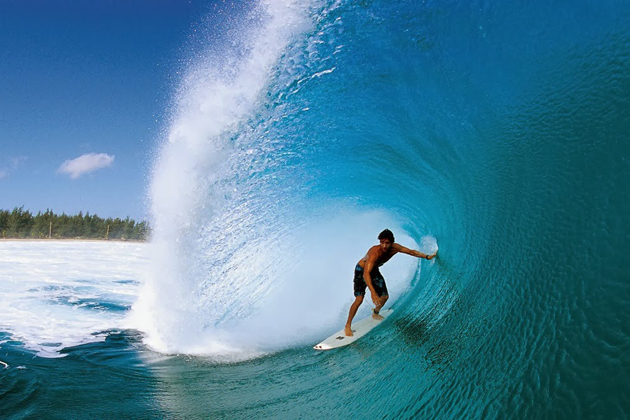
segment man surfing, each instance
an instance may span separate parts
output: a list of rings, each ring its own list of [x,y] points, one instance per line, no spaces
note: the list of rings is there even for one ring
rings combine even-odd
[[[409,249],[396,243],[393,234],[389,229],[385,229],[380,233],[378,237],[380,244],[370,248],[364,258],[359,261],[355,268],[354,277],[354,290],[355,300],[350,309],[348,319],[344,329],[346,336],[353,336],[351,325],[352,320],[364,299],[366,288],[370,289],[371,298],[375,305],[372,316],[375,319],[379,320],[384,319],[379,313],[389,297],[385,281],[378,268],[388,261],[396,254],[400,252],[420,258],[425,258],[430,261],[437,254],[428,255],[418,251]]]

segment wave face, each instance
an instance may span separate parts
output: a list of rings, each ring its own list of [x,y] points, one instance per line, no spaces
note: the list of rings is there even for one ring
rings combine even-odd
[[[310,408],[346,415],[455,418],[488,417],[513,418],[593,416],[620,418],[630,407],[626,377],[630,340],[628,266],[622,254],[628,243],[630,95],[630,6],[620,1],[574,5],[554,1],[534,5],[441,1],[418,2],[330,1],[294,2],[288,0],[217,11],[208,18],[208,48],[193,57],[174,100],[171,123],[155,165],[151,189],[155,228],[153,272],[133,310],[138,327],[146,333],[146,344],[161,352],[204,355],[214,362],[239,361],[287,350],[267,365],[277,376],[277,383],[266,390],[268,398],[248,414],[303,413]],[[384,267],[395,311],[392,322],[347,350],[303,360],[295,354],[342,326],[352,297],[351,269],[385,227],[392,229],[402,244],[427,250],[439,243],[439,258],[431,264],[400,255]],[[293,392],[310,396],[298,409],[277,385],[300,381]],[[239,395],[254,395],[263,372],[252,370]],[[233,384],[228,368],[216,367],[215,376]],[[216,407],[235,407],[226,395],[215,400]],[[375,391],[369,401],[359,389]]]

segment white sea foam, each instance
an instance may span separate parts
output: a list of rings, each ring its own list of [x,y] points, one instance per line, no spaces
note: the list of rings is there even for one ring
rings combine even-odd
[[[188,70],[178,94],[176,105],[168,135],[156,163],[150,190],[155,229],[152,247],[153,271],[134,310],[138,327],[148,334],[147,343],[163,352],[191,352],[190,348],[215,349],[226,352],[219,338],[212,344],[204,343],[199,334],[209,322],[227,316],[242,317],[249,304],[238,304],[239,292],[230,297],[229,286],[217,291],[215,283],[227,280],[219,278],[227,272],[242,278],[251,264],[262,267],[269,258],[256,235],[245,236],[231,230],[242,229],[243,224],[251,223],[251,204],[243,203],[231,224],[225,223],[222,232],[226,237],[221,247],[204,243],[204,236],[199,230],[213,230],[203,221],[231,217],[223,209],[226,205],[225,191],[219,187],[228,178],[222,165],[234,151],[229,140],[230,134],[254,112],[274,70],[274,65],[295,36],[309,27],[308,3],[292,0],[260,1],[242,21],[229,31],[230,48],[218,54],[210,48],[205,56],[197,59]],[[243,289],[242,294],[255,298],[265,295],[265,288],[248,285],[231,286]],[[251,148],[247,153],[254,161],[258,156]],[[247,259],[233,255],[236,248],[241,255],[250,255]]]
[[[141,275],[146,266],[145,244],[135,243],[65,241],[0,241],[0,248],[0,324],[0,331],[9,333],[12,340],[21,341],[25,347],[44,357],[60,357],[59,350],[79,344],[103,340],[105,336],[99,332],[123,327],[126,310],[136,299]]]

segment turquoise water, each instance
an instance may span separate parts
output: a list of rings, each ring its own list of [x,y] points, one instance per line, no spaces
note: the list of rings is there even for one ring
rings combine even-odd
[[[104,341],[63,348],[63,358],[38,357],[15,340],[2,343],[0,358],[11,366],[0,372],[0,415],[16,418],[340,418],[627,418],[630,411],[630,334],[628,245],[630,204],[630,3],[619,1],[532,4],[466,3],[444,1],[414,2],[341,1],[272,7],[266,12],[233,8],[229,23],[212,14],[204,25],[226,35],[206,50],[202,38],[195,41],[203,53],[193,61],[173,104],[171,125],[157,160],[150,191],[157,228],[152,264],[137,304],[124,310],[141,319],[134,328],[111,329]],[[350,282],[354,265],[384,227],[390,227],[404,245],[422,247],[426,238],[436,238],[440,253],[434,263],[404,262],[386,277],[397,292],[390,321],[352,346],[318,354],[311,346],[337,329],[352,299]]]

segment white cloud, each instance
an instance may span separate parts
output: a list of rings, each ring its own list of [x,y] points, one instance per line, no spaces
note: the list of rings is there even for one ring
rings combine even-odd
[[[6,178],[7,177],[13,172],[15,172],[22,163],[28,160],[28,156],[17,156],[19,157],[14,157],[10,158],[10,162],[11,162],[10,166],[6,167],[0,169],[0,179]]]
[[[72,179],[76,179],[85,174],[104,168],[111,166],[115,158],[115,156],[102,153],[97,154],[95,153],[88,153],[71,160],[67,160],[59,167],[58,172],[69,174]]]

